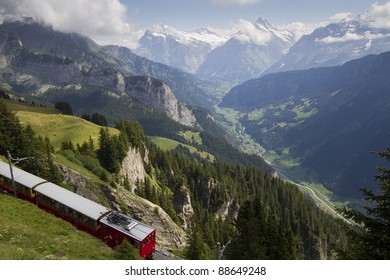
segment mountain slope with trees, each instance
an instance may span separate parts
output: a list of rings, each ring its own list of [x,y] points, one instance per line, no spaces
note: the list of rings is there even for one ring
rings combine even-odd
[[[390,169],[385,167],[379,167],[376,179],[380,186],[380,191],[375,193],[365,188],[361,190],[368,205],[364,207],[364,211],[358,211],[344,207],[339,210],[344,216],[352,220],[355,226],[348,229],[346,247],[338,249],[339,258],[350,259],[359,259],[376,260],[381,259],[386,260],[390,259],[390,201]],[[376,153],[381,157],[390,162],[390,148],[387,148],[385,151]]]
[[[375,174],[375,166],[381,165],[381,161],[373,157],[370,152],[383,150],[387,145],[387,136],[390,130],[390,111],[389,78],[390,52],[378,55],[372,55],[356,60],[351,61],[341,66],[271,74],[248,82],[232,89],[224,98],[220,106],[231,107],[244,113],[240,121],[246,129],[258,142],[268,150],[273,150],[280,155],[289,155],[297,160],[299,167],[304,167],[307,171],[302,180],[316,180],[322,182],[340,198],[345,199],[360,197],[356,186],[368,185]]]
[[[265,245],[272,252],[266,257],[273,258],[285,258],[314,259],[331,257],[331,248],[329,244],[342,242],[341,221],[323,212],[295,186],[273,177],[269,173],[251,165],[231,164],[220,161],[213,162],[192,159],[178,152],[165,152],[148,143],[147,148],[148,160],[144,162],[145,180],[136,182],[135,193],[159,205],[178,225],[183,226],[183,220],[189,222],[187,230],[191,241],[201,241],[201,250],[191,255],[192,258],[214,258],[216,242],[225,243],[236,235],[236,225],[234,221],[237,216],[237,224],[241,219],[241,209],[245,209],[248,200],[259,199],[264,207],[257,211],[263,211],[265,221],[269,222],[278,221],[275,231],[271,230],[258,234],[270,240],[273,234],[280,232],[280,238],[287,239],[286,248],[288,254],[274,252],[273,244]],[[141,125],[127,121],[119,123],[117,127],[122,133],[113,136],[102,127],[97,146],[87,142],[75,145],[69,141],[63,143],[60,150],[49,149],[48,140],[37,142],[31,126],[22,127],[13,113],[1,104],[1,136],[3,140],[0,146],[3,156],[8,149],[14,156],[23,156],[25,152],[30,155],[35,155],[43,160],[31,162],[32,166],[25,162],[22,167],[60,184],[63,180],[60,175],[53,179],[53,174],[59,174],[53,161],[55,154],[60,153],[74,163],[83,165],[107,184],[103,193],[112,188],[120,188],[124,191],[131,191],[126,177],[119,176],[119,167],[127,150],[132,147],[141,151],[145,149],[145,138]],[[43,163],[41,172],[34,166],[39,162]],[[188,249],[200,245],[189,241]],[[36,143],[34,149],[28,150],[29,143]],[[8,132],[12,126],[16,129],[12,135]],[[201,231],[195,230],[200,224],[205,230]],[[21,136],[30,131],[29,137],[25,138]],[[13,142],[26,148],[14,147]],[[106,196],[107,203],[115,203],[110,201],[110,196]],[[241,257],[238,255],[230,255],[234,259]],[[239,234],[235,242],[241,242]],[[183,209],[194,209],[188,212]],[[38,154],[42,149],[43,155]]]

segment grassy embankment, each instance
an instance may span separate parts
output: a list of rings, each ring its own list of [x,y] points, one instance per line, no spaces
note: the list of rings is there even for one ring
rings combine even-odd
[[[40,209],[33,204],[0,193],[0,259],[8,259],[12,260],[21,259],[114,259],[114,252],[100,240],[88,234],[78,230],[70,224]],[[70,140],[75,144],[80,144],[92,137],[97,147],[99,132],[101,127],[76,117],[63,115],[53,108],[30,106],[24,103],[2,100],[7,105],[8,109],[14,111],[24,126],[29,123],[37,135],[49,138],[54,147],[57,151],[63,141]],[[81,166],[71,162],[57,153],[54,160],[71,168],[95,182],[101,183],[99,178]],[[110,133],[120,133],[114,129],[110,129]],[[2,156],[0,160],[7,161]]]
[[[56,259],[69,259],[73,260],[102,259],[115,259],[114,251],[111,249],[100,240],[84,232],[78,230],[70,224],[40,209],[35,205],[2,193],[0,193],[0,260],[13,260]]]

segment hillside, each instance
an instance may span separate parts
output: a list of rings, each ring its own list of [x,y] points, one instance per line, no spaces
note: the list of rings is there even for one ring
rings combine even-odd
[[[235,232],[235,220],[240,212],[240,207],[255,197],[260,198],[269,213],[270,217],[279,217],[278,225],[276,229],[281,238],[289,236],[289,240],[283,248],[273,250],[267,257],[307,259],[332,258],[331,247],[327,244],[342,243],[343,232],[340,221],[324,212],[319,208],[295,186],[274,177],[266,171],[252,165],[233,164],[217,159],[213,161],[197,159],[177,151],[164,151],[151,144],[145,142],[146,138],[139,124],[126,121],[119,123],[120,135],[112,135],[105,129],[100,129],[99,148],[87,142],[77,146],[68,142],[58,151],[50,149],[48,142],[34,136],[29,128],[13,124],[15,133],[11,135],[6,131],[0,130],[5,141],[0,144],[0,151],[10,150],[12,154],[20,153],[9,140],[19,136],[18,144],[22,146],[25,154],[36,156],[38,160],[27,164],[25,168],[33,168],[40,176],[63,185],[73,191],[109,207],[126,213],[130,216],[156,227],[158,246],[166,250],[175,251],[189,259],[213,259],[215,255],[215,245],[217,240],[224,243],[231,239],[239,238]],[[183,131],[181,135],[195,146],[211,140],[206,134]],[[0,105],[0,121],[3,127],[11,127],[13,116]],[[203,250],[201,255],[194,254],[193,248],[200,245],[194,244],[200,238],[194,238],[193,234],[201,234]],[[199,224],[204,225],[205,230],[199,233],[198,228]],[[289,255],[282,254],[281,249],[290,251]],[[267,219],[267,223],[274,224],[273,219]],[[31,135],[26,139],[25,134]],[[327,242],[323,242],[326,235]],[[269,234],[274,234],[272,229]],[[88,170],[88,174],[82,170]]]
[[[390,103],[388,76],[389,78],[390,52],[378,55],[373,55],[349,62],[341,66],[287,72],[272,74],[250,81],[232,89],[223,100],[221,106],[233,108],[243,113],[240,120],[246,131],[256,139],[271,155],[275,159],[284,157],[290,163],[280,166],[302,181],[320,181],[339,198],[345,200],[359,197],[359,187],[374,187],[375,167],[384,164],[381,160],[372,156],[370,152],[386,150],[388,142],[390,111],[388,107]]]
[[[21,122],[24,125],[30,124],[38,135],[49,138],[50,142],[56,150],[59,150],[62,142],[71,140],[75,145],[84,143],[89,141],[90,138],[97,142],[101,126],[92,123],[78,117],[67,115],[62,115],[57,109],[50,107],[35,106],[24,102],[19,102],[3,99],[2,100],[10,111],[14,111]],[[120,134],[118,130],[113,128],[109,128],[110,133],[115,135]]]
[[[36,206],[32,204],[5,194],[0,192],[0,260],[40,260],[45,259],[68,260],[102,260],[106,259],[110,260],[115,259],[115,252],[100,240],[84,232],[78,230],[70,224],[40,209]]]

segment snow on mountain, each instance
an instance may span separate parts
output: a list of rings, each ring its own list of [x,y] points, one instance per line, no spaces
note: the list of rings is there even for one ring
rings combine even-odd
[[[264,74],[283,71],[308,69],[314,67],[320,67],[340,65],[348,61],[362,57],[371,54],[378,54],[390,50],[390,28],[377,28],[372,24],[373,19],[365,15],[354,18],[347,18],[336,23],[332,23],[324,27],[315,29],[311,34],[304,36],[290,49],[288,53],[284,56],[268,70]]]
[[[172,27],[160,24],[158,24],[151,30],[146,31],[139,41],[139,47],[133,51],[139,55],[144,56],[151,60],[173,66],[190,73],[194,73],[210,51],[228,40],[225,36],[216,33],[205,28],[197,29],[191,32],[180,31]]]
[[[203,79],[206,79],[232,86],[260,76],[262,72],[278,61],[289,49],[294,43],[295,35],[287,30],[279,29],[273,26],[265,19],[260,18],[255,22],[240,20],[236,27],[238,31],[224,44],[214,49],[207,55],[206,59],[197,72],[197,76]]]

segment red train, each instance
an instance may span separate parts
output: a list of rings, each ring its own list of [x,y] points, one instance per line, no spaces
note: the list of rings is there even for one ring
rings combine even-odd
[[[78,228],[87,232],[101,239],[110,247],[114,247],[122,243],[125,239],[135,246],[139,251],[140,256],[145,259],[152,258],[156,243],[156,232],[155,228],[128,217],[121,213],[112,210],[52,183],[18,168],[13,166],[13,171],[17,197],[26,200],[35,204],[39,207],[73,224]],[[15,191],[12,187],[12,182],[9,164],[0,161],[0,189],[15,195]]]

